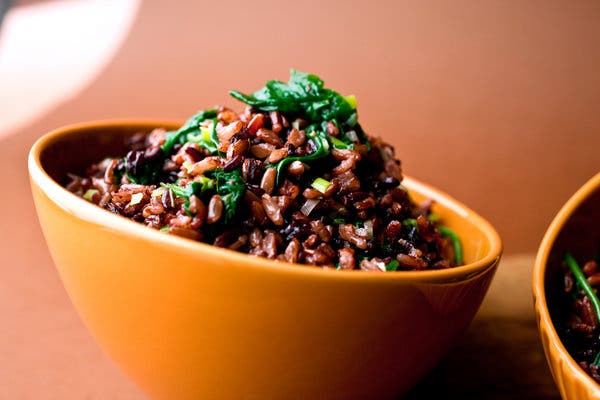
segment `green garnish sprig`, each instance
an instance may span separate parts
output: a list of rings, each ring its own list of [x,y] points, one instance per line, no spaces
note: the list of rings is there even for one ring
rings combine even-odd
[[[452,243],[454,252],[454,261],[455,265],[461,265],[464,263],[462,246],[461,241],[459,235],[455,231],[448,227],[443,225],[439,225],[438,229],[440,233],[443,237],[448,237]],[[403,226],[408,226],[413,227],[418,229],[418,224],[416,219],[412,218],[407,218],[401,222]],[[439,220],[439,215],[431,213],[428,218],[430,221],[435,222]]]
[[[391,260],[390,262],[385,265],[386,272],[387,271],[396,271],[399,267],[400,265],[398,261],[396,260]]]
[[[319,131],[314,131],[306,135],[313,140],[316,146],[316,150],[312,153],[305,156],[287,156],[277,163],[270,166],[271,168],[275,168],[277,175],[276,181],[278,185],[282,183],[285,170],[289,164],[290,164],[294,161],[300,161],[304,163],[309,162],[327,157],[330,153],[330,147],[326,133]]]
[[[344,96],[330,89],[324,87],[324,83],[317,75],[296,71],[292,69],[287,83],[275,80],[267,81],[265,87],[251,94],[245,94],[235,90],[230,91],[231,96],[263,112],[278,111],[293,117],[299,117],[311,123],[305,129],[310,140],[315,144],[316,150],[311,154],[300,157],[286,157],[276,164],[268,166],[277,170],[277,185],[282,183],[285,168],[293,161],[310,162],[329,156],[331,147],[339,149],[354,149],[353,141],[344,132],[342,123],[354,129],[367,146],[368,151],[371,147],[369,142],[358,122],[356,107],[356,98],[352,96]],[[340,133],[340,139],[327,134],[327,124],[330,120],[335,124]]]
[[[241,200],[246,189],[246,185],[240,169],[236,169],[228,172],[221,169],[215,169],[217,170],[206,171],[205,175],[216,180],[216,191],[220,196],[225,208],[225,217],[224,222],[227,223],[233,220],[239,207],[240,200]]]
[[[574,276],[578,289],[583,292],[587,296],[591,303],[594,310],[598,325],[600,323],[600,301],[597,295],[594,291],[584,274],[583,271],[572,254],[568,252],[564,256],[565,263]]]
[[[162,153],[150,161],[136,159],[143,156],[141,152],[131,152],[120,161],[124,166],[124,172],[132,183],[144,184],[148,185],[158,181],[161,174],[161,169],[164,161],[178,144],[182,145],[189,141],[195,141],[212,154],[218,153],[219,142],[216,131],[216,127],[217,109],[202,110],[197,113],[186,121],[178,130],[165,133],[165,142],[160,146]],[[213,118],[212,130],[208,135],[200,127],[200,123]]]
[[[202,176],[201,176],[199,180],[190,182],[184,187],[180,186],[176,183],[171,184],[161,183],[161,186],[167,189],[170,189],[174,195],[184,198],[187,200],[193,195],[202,196],[203,193],[214,188],[215,184],[215,180]]]
[[[240,169],[227,172],[222,169],[216,169],[205,172],[205,176],[201,176],[199,180],[190,182],[185,186],[180,186],[176,183],[170,184],[161,184],[163,188],[170,189],[175,196],[184,198],[186,200],[185,207],[189,212],[189,200],[192,195],[195,195],[202,199],[207,200],[215,193],[220,196],[225,208],[224,222],[229,223],[234,219],[237,212],[240,201],[246,188]]]
[[[169,132],[165,136],[165,143],[160,147],[167,156],[177,144],[185,144],[188,140],[188,135],[194,135],[200,133],[200,124],[209,119],[213,119],[213,125],[210,137],[205,139],[201,144],[201,145],[213,154],[217,153],[219,144],[219,142],[216,131],[216,119],[218,114],[216,109],[212,109],[208,110],[202,110],[198,112],[184,123],[178,130]]]
[[[230,91],[231,96],[261,111],[275,111],[299,117],[312,122],[333,121],[331,120],[356,123],[356,100],[352,97],[347,98],[332,90],[324,87],[324,82],[316,75],[293,70],[290,73],[290,80],[286,83],[275,80],[267,81],[265,87],[251,94],[245,94],[235,90]]]
[[[440,234],[444,237],[448,237],[451,241],[453,246],[454,252],[454,257],[455,265],[462,265],[464,261],[463,258],[463,253],[460,238],[456,232],[450,228],[443,225],[438,226]]]

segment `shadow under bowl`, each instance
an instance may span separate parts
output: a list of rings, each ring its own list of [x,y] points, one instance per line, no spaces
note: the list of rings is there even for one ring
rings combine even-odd
[[[578,364],[571,356],[560,339],[556,326],[563,324],[568,312],[564,303],[564,271],[561,266],[565,253],[570,252],[581,262],[591,259],[595,254],[600,243],[600,172],[582,186],[563,206],[550,225],[542,241],[536,257],[533,274],[533,289],[535,309],[540,334],[546,358],[556,384],[563,399],[600,399],[600,386]]]
[[[502,251],[501,240],[489,223],[460,203],[441,192],[408,177],[404,182],[414,200],[435,199],[434,211],[461,236],[466,265],[448,270],[387,273],[346,272],[275,262],[162,233],[106,211],[64,190],[66,172],[81,172],[87,166],[105,157],[125,154],[124,139],[138,132],[147,132],[156,127],[177,128],[173,123],[116,121],[81,124],[58,129],[39,139],[30,151],[29,166],[32,189],[38,215],[51,255],[74,305],[99,344],[114,359],[124,373],[154,399],[392,399],[406,392],[440,360],[473,318],[491,282]]]

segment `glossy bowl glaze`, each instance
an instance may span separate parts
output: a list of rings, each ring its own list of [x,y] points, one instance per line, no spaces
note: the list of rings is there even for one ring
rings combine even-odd
[[[565,252],[569,251],[582,263],[594,256],[600,241],[600,172],[582,186],[563,206],[550,225],[541,243],[535,262],[533,276],[533,288],[535,308],[539,330],[547,361],[560,393],[564,399],[600,399],[600,386],[580,368],[576,361],[571,357],[558,336],[553,321],[560,321],[561,313],[560,295],[563,285],[563,272],[561,265]]]
[[[473,318],[492,280],[502,249],[500,238],[490,224],[460,203],[434,189],[409,178],[403,182],[415,200],[435,199],[434,211],[461,236],[467,265],[450,270],[386,273],[345,272],[276,262],[222,249],[153,230],[102,209],[66,191],[61,185],[68,171],[78,171],[106,156],[124,154],[124,137],[156,127],[176,127],[162,122],[114,122],[78,124],[57,130],[39,139],[30,151],[29,168],[33,194],[41,226],[56,267],[79,314],[104,350],[115,360],[122,370],[154,399],[392,399],[407,391],[440,360]]]

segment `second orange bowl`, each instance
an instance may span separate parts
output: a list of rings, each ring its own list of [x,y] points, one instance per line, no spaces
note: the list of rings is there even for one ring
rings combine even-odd
[[[539,248],[535,262],[533,276],[533,292],[538,325],[547,361],[561,395],[565,399],[600,399],[600,385],[584,372],[567,351],[558,334],[554,324],[557,319],[558,299],[562,290],[563,271],[560,266],[566,251],[573,252],[574,256],[582,261],[590,258],[595,252],[600,241],[600,172],[582,186],[565,204],[557,214],[548,229]]]

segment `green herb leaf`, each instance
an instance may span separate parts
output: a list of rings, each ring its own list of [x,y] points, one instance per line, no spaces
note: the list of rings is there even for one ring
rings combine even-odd
[[[315,144],[317,148],[313,153],[305,156],[287,157],[278,162],[275,167],[277,174],[277,184],[279,185],[283,179],[283,173],[288,165],[294,161],[301,161],[305,163],[311,161],[323,158],[330,154],[329,142],[328,142],[326,133],[319,131],[314,131],[307,135]]]
[[[210,128],[200,127],[199,134],[195,135],[190,132],[187,136],[187,141],[199,144],[202,147],[208,150],[212,154],[217,153],[219,144],[218,138],[216,134],[216,123],[214,120]]]
[[[170,189],[176,196],[185,198],[187,201],[193,195],[201,196],[205,192],[215,187],[215,181],[211,179],[204,176],[201,176],[199,180],[190,182],[184,187],[180,186],[176,183],[169,184],[161,183],[161,186],[165,188]]]
[[[354,149],[354,146],[352,144],[348,144],[335,137],[331,137],[329,138],[334,148],[339,149],[350,149],[350,150]]]
[[[595,357],[593,363],[592,361],[592,365],[600,366],[600,352],[598,353],[597,353]]]
[[[164,187],[159,187],[152,191],[151,196],[152,197],[158,197],[162,196],[165,192],[165,191]]]
[[[404,220],[400,223],[404,226],[418,227],[417,220],[413,218],[408,218]]]
[[[227,172],[222,169],[215,169],[217,170],[207,171],[206,175],[216,179],[216,192],[221,196],[225,209],[225,215],[224,222],[228,223],[234,218],[246,188],[245,182],[242,176],[240,168]]]
[[[398,268],[400,264],[399,263],[397,260],[391,260],[385,267],[387,272],[388,271],[396,271]]]
[[[265,87],[249,95],[233,90],[229,92],[231,96],[261,111],[278,111],[302,118],[313,122],[329,121],[334,119],[342,121],[346,121],[356,114],[351,102],[338,93],[330,89],[324,88],[324,82],[316,75],[293,70],[290,73],[290,80],[286,83],[274,80],[266,82]]]
[[[208,119],[213,119],[217,117],[217,109],[211,109],[209,110],[202,110],[197,113],[186,121],[182,127],[175,131],[168,132],[165,137],[165,142],[161,147],[161,148],[165,154],[169,154],[176,144],[184,144],[187,140],[187,134],[193,134],[200,131],[200,123]]]
[[[292,69],[287,83],[275,80],[267,81],[263,88],[251,94],[246,94],[233,90],[229,92],[231,96],[263,112],[278,111],[287,114],[290,118],[299,117],[313,124],[304,129],[311,137],[317,148],[312,154],[302,157],[286,157],[275,166],[277,173],[277,184],[280,184],[283,178],[284,169],[292,162],[298,160],[304,162],[317,160],[330,154],[329,148],[331,143],[334,148],[343,149],[354,149],[354,143],[345,134],[341,122],[352,128],[363,143],[367,145],[367,150],[370,151],[371,145],[357,121],[356,100],[355,96],[344,96],[330,89],[324,87],[324,83],[317,75],[296,71]],[[335,123],[340,133],[339,138],[327,135],[327,123],[331,121]]]
[[[455,231],[450,228],[446,226],[439,226],[438,228],[442,236],[450,238],[453,245],[454,251],[455,265],[463,265],[463,256],[462,247],[460,239],[458,235]]]
[[[127,155],[123,160],[125,168],[125,174],[131,183],[137,184],[148,185],[153,184],[159,181],[162,173],[162,158],[158,158],[154,160],[144,162],[134,168]]]
[[[564,260],[567,266],[571,271],[575,279],[577,286],[579,290],[583,291],[590,301],[593,307],[597,321],[600,323],[600,300],[588,281],[585,275],[575,259],[572,254],[567,252],[564,257]]]
[[[237,212],[240,201],[243,196],[246,186],[239,168],[228,173],[221,169],[207,171],[199,180],[188,183],[184,188],[175,183],[171,184],[162,183],[161,186],[171,190],[174,195],[187,199],[186,208],[189,206],[189,199],[193,194],[208,201],[208,192],[220,194],[225,208],[225,215],[224,222],[227,223],[232,220]]]

